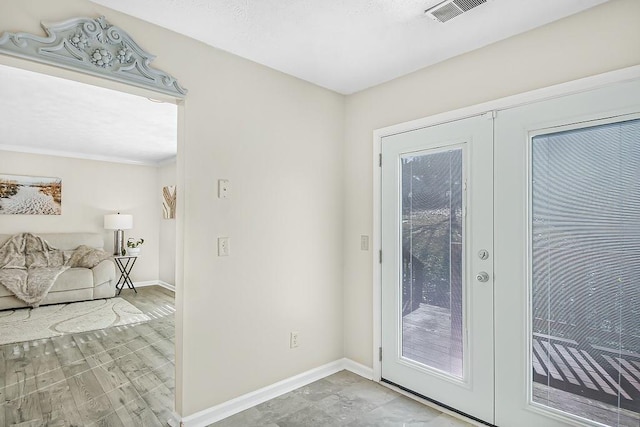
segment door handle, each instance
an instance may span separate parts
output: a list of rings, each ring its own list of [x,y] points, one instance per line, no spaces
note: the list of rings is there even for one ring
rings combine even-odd
[[[479,272],[476,276],[476,280],[480,282],[488,282],[490,278],[489,274],[487,272],[483,271],[481,272]]]

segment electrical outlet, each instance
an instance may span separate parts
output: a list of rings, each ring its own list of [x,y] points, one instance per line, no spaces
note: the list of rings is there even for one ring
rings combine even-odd
[[[218,240],[218,256],[222,257],[223,256],[229,256],[230,254],[230,239],[227,237],[219,237]]]
[[[290,348],[297,348],[299,345],[299,332],[291,332],[290,335]]]

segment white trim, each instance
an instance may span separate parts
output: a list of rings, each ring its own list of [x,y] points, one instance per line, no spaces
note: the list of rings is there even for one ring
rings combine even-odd
[[[374,150],[375,148],[375,141],[380,140],[382,137],[470,117],[494,110],[499,111],[572,94],[588,91],[613,84],[640,78],[640,65],[630,67],[555,85],[518,94],[430,116],[378,129],[374,130]]]
[[[347,370],[368,380],[373,380],[373,369],[345,357],[342,361],[344,370]]]
[[[621,82],[635,80],[640,78],[640,65],[626,68],[555,85],[478,104],[374,130],[373,135],[373,156],[374,160],[373,177],[373,232],[372,236],[374,252],[373,267],[373,381],[381,381],[381,362],[378,357],[378,348],[382,346],[381,335],[381,324],[382,320],[381,305],[381,265],[378,261],[378,252],[381,248],[381,168],[378,167],[379,157],[382,152],[382,138],[387,136],[475,116],[492,110],[497,111],[596,89],[602,87]]]
[[[72,158],[86,160],[100,161],[114,163],[134,165],[160,167],[171,163],[175,161],[175,157],[171,157],[160,161],[141,161],[109,156],[97,155],[77,152],[57,150],[6,144],[0,144],[0,151],[15,152],[31,154],[44,155],[59,157]]]
[[[381,381],[381,362],[379,359],[379,352],[382,346],[381,301],[382,264],[380,256],[382,248],[381,243],[382,227],[381,212],[381,190],[382,168],[380,164],[382,153],[382,135],[378,136],[374,130],[373,197],[373,226],[372,241],[374,250],[373,255],[373,329],[373,380],[377,382]]]
[[[176,164],[177,160],[177,155],[173,155],[173,156],[167,158],[156,162],[155,165],[155,166],[159,167],[168,166],[166,165]]]
[[[348,359],[344,358],[310,370],[241,396],[183,418],[174,412],[168,422],[171,427],[204,427],[240,412],[277,397],[343,370],[348,370],[367,379],[372,379],[372,369]]]
[[[169,283],[164,281],[158,280],[158,285],[173,292],[176,290],[175,285]]]
[[[160,286],[169,290],[175,292],[175,286],[163,281],[159,280],[153,280],[149,281],[133,282],[134,287],[138,288],[142,287],[153,286],[155,285]]]

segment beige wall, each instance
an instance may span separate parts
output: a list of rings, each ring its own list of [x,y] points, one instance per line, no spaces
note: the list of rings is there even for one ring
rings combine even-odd
[[[190,93],[185,103],[186,143],[184,152],[185,178],[184,327],[184,413],[188,414],[340,358],[343,354],[342,287],[342,154],[344,103],[343,97],[233,56],[194,46],[194,60],[180,76]],[[216,238],[220,236],[230,237],[231,257],[216,257]],[[216,198],[217,179],[229,179],[232,198],[223,201]],[[289,349],[289,331],[299,331],[301,346],[293,350]]]
[[[159,239],[159,280],[171,285],[175,285],[176,281],[176,219],[163,219],[161,209],[157,212],[160,218]],[[159,202],[161,208],[163,199],[162,194],[162,188],[166,186],[175,186],[177,182],[176,169],[176,162],[174,161],[169,164],[158,167],[158,183],[156,191]]]
[[[156,182],[158,168],[146,166],[130,165],[99,161],[0,151],[0,173],[22,175],[62,177],[62,215],[0,215],[0,234],[13,234],[22,232],[45,233],[68,232],[88,232],[101,233],[105,240],[105,251],[113,251],[113,232],[103,229],[103,215],[118,212],[132,214],[134,219],[134,229],[125,231],[125,237],[142,237],[146,240],[141,254],[132,273],[132,280],[137,281],[158,280],[159,225]]]
[[[342,255],[344,97],[178,35],[83,0],[5,0],[0,3],[0,30],[38,32],[40,21],[60,21],[75,16],[106,16],[111,22],[124,28],[141,46],[159,57],[153,64],[174,75],[190,92],[182,108],[184,145],[179,148],[178,181],[184,200],[184,245],[184,281],[178,278],[177,353],[177,411],[185,416],[339,358],[343,356]],[[232,198],[221,202],[214,196],[218,178],[231,180]],[[231,257],[216,257],[216,237],[231,237]],[[300,331],[300,348],[289,350],[289,331]]]
[[[343,97],[242,59],[185,40],[179,48],[174,42],[167,56],[175,49],[190,51],[189,63],[173,71],[191,92],[185,103],[184,191],[185,202],[183,339],[183,376],[182,413],[186,415],[342,357],[342,154],[344,103]],[[231,257],[216,257],[216,239],[220,236],[230,237]],[[223,201],[216,198],[217,179],[229,179],[232,198]],[[300,331],[301,347],[289,350],[289,332]]]
[[[372,214],[372,180],[373,130],[395,124],[592,75],[640,64],[640,0],[613,0],[608,3],[543,27],[472,52],[365,91],[347,97],[345,143],[345,209],[344,258],[345,356],[368,366],[372,366],[373,346],[372,325],[372,253],[360,251],[359,240],[361,234],[373,233]]]

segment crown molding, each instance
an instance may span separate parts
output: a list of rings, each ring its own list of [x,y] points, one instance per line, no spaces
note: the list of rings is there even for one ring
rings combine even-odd
[[[167,166],[168,165],[175,164],[177,160],[177,156],[175,155],[156,162],[156,166],[161,167]]]
[[[30,154],[54,156],[59,157],[98,161],[143,166],[161,167],[167,164],[167,160],[157,161],[140,161],[123,158],[99,155],[95,155],[77,152],[54,150],[13,145],[0,144],[0,151],[15,152]]]

